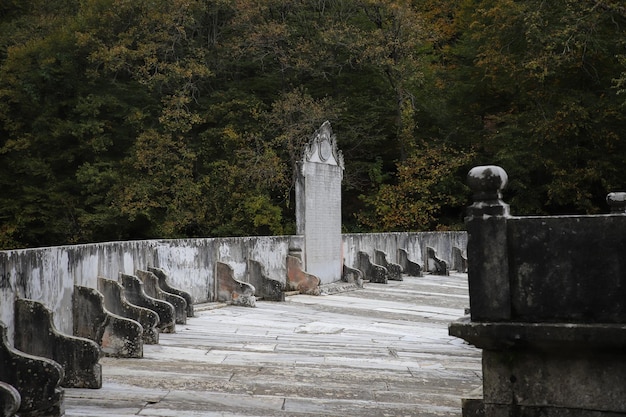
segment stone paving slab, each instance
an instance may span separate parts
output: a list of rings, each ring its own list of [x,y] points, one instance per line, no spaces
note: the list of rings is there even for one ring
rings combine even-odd
[[[283,303],[258,301],[256,308],[226,306],[202,308],[186,325],[178,325],[175,334],[160,334],[160,345],[145,345],[143,359],[102,358],[103,387],[98,390],[66,389],[66,416],[98,417],[111,416],[172,416],[181,417],[214,416],[226,417],[237,416],[359,416],[461,416],[461,398],[481,385],[480,351],[447,334],[448,323],[462,316],[469,303],[466,274],[448,276],[405,277],[405,281],[390,281],[387,285],[366,283],[364,289],[323,296],[293,295]]]

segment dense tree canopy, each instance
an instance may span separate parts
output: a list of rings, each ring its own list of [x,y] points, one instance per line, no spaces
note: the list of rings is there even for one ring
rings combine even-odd
[[[487,163],[503,165],[511,179],[507,198],[516,214],[592,213],[606,210],[603,196],[626,186],[621,167],[626,156],[626,10],[621,1],[459,0],[320,0],[2,0],[0,10],[0,247],[9,248],[123,239],[294,233],[294,172],[304,144],[323,121],[330,120],[345,158],[343,219],[346,231],[432,230],[462,227],[462,215],[470,199],[463,179],[470,166]]]

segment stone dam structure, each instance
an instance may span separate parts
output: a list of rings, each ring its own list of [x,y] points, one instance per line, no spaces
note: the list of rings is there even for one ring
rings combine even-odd
[[[280,301],[288,290],[316,294],[360,287],[363,281],[401,279],[405,269],[399,263],[409,265],[421,273],[441,273],[436,269],[428,271],[427,253],[438,254],[437,263],[441,264],[452,258],[453,249],[464,251],[467,235],[463,232],[348,234],[342,236],[344,275],[337,281],[326,284],[302,268],[300,246],[304,237],[294,236],[133,241],[6,251],[0,252],[0,329],[3,337],[0,358],[3,364],[0,379],[8,385],[4,391],[7,403],[18,404],[19,416],[63,415],[63,387],[98,389],[101,384],[100,356],[142,357],[143,344],[158,343],[159,333],[176,331],[176,325],[193,316],[193,305],[212,301],[253,307],[256,297]],[[271,290],[265,295],[256,292],[264,285]],[[36,366],[38,378],[31,378]],[[375,259],[383,261],[384,265],[376,264]]]
[[[0,251],[0,363],[0,393],[5,415],[36,416],[63,416],[63,388],[101,388],[102,374],[99,358],[103,356],[142,358],[144,344],[159,344],[159,334],[176,332],[176,327],[194,315],[194,305],[212,301],[254,308],[257,299],[283,301],[286,293],[324,294],[362,287],[364,281],[383,283],[402,279],[405,272],[418,276],[424,273],[448,274],[449,270],[467,268],[465,253],[467,236],[465,232],[424,233],[341,234],[341,182],[343,175],[343,158],[327,121],[315,133],[303,153],[297,187],[297,235],[287,236],[131,241]]]
[[[364,282],[383,284],[426,275],[447,275],[452,271],[467,272],[469,288],[469,315],[449,324],[449,333],[482,350],[482,390],[462,401],[463,417],[610,417],[626,415],[626,265],[622,255],[626,252],[626,193],[611,193],[607,198],[612,214],[588,216],[512,217],[501,193],[509,178],[500,166],[475,167],[468,173],[468,183],[474,192],[474,203],[467,209],[466,232],[340,234],[340,186],[344,163],[329,125],[325,123],[315,134],[304,152],[299,182],[298,235],[284,236],[131,241],[0,251],[0,416],[64,416],[64,389],[99,389],[102,385],[102,356],[142,359],[144,345],[158,344],[160,335],[172,333],[194,317],[195,305],[212,302],[255,308],[257,299],[280,302],[290,293],[320,295],[362,288]]]

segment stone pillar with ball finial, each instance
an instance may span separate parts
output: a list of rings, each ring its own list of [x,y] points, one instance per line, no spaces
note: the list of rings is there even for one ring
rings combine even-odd
[[[476,166],[470,170],[467,177],[467,182],[474,194],[473,203],[468,209],[465,221],[468,233],[467,255],[468,259],[468,273],[470,300],[470,313],[472,321],[496,321],[509,319],[511,315],[510,288],[508,275],[507,236],[507,218],[509,218],[509,206],[502,201],[502,190],[506,186],[508,179],[506,172],[499,166]],[[483,260],[476,263],[472,260]]]

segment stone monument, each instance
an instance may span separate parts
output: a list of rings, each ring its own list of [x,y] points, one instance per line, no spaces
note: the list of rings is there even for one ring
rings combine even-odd
[[[341,185],[343,176],[344,164],[342,153],[337,149],[336,138],[332,131],[330,123],[326,121],[314,134],[305,148],[302,160],[298,164],[298,173],[296,185],[296,213],[297,233],[304,236],[303,264],[306,271],[320,278],[320,284],[326,284],[341,280],[343,264],[341,228]]]

